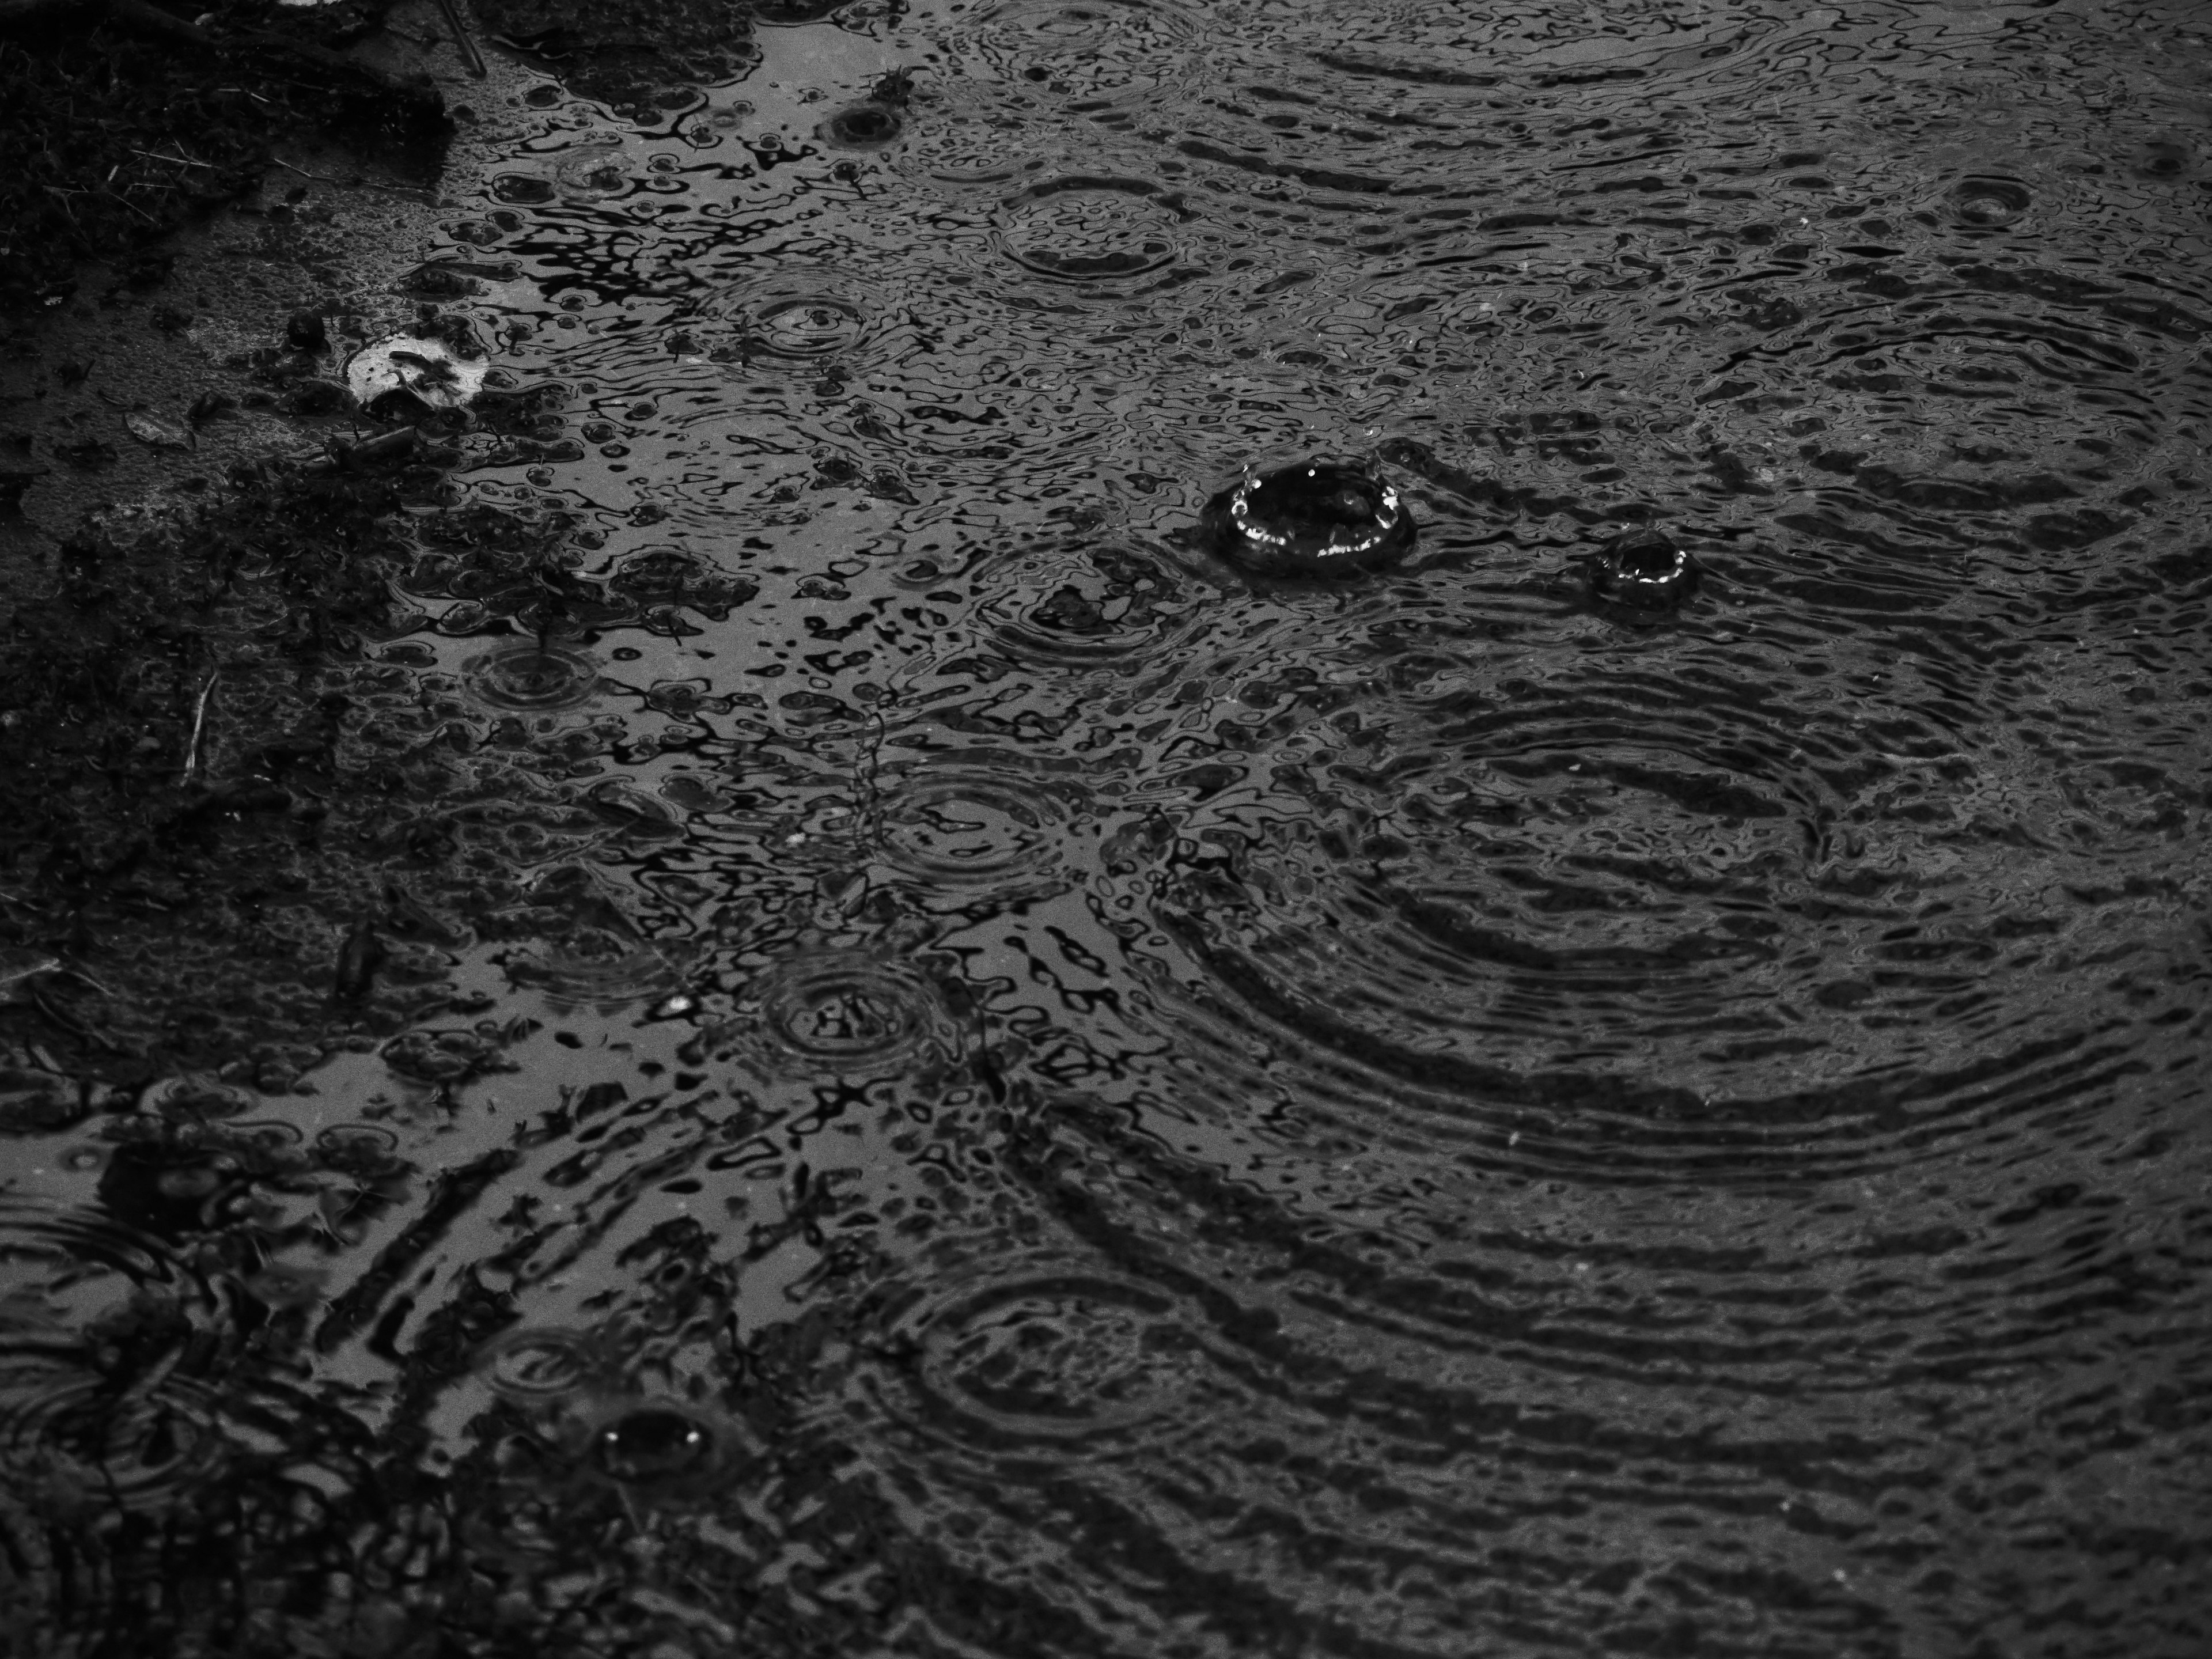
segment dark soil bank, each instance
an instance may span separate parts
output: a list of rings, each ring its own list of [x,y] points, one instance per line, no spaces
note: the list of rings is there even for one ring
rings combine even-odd
[[[424,76],[393,73],[344,51],[370,33],[386,6],[352,1],[302,10],[265,0],[222,0],[173,12],[146,0],[10,0],[0,8],[0,307],[20,309],[64,287],[79,261],[129,254],[250,185],[267,168],[273,141],[321,128],[342,128],[354,143],[381,141],[411,153],[416,166],[434,173],[447,129],[440,94]],[[159,280],[159,256],[132,272],[142,284]]]
[[[0,306],[9,310],[8,410],[0,429],[0,757],[13,799],[0,820],[0,1023],[61,1073],[120,1083],[193,1066],[281,1089],[332,1043],[393,1029],[441,994],[406,947],[448,932],[427,918],[451,902],[494,937],[520,891],[497,825],[531,787],[504,760],[454,773],[454,739],[416,703],[404,672],[360,665],[362,642],[420,623],[392,606],[394,578],[467,598],[471,627],[520,630],[550,653],[563,634],[671,602],[727,606],[717,587],[619,593],[565,574],[581,556],[560,515],[453,506],[452,468],[567,457],[561,385],[487,392],[466,410],[434,411],[407,394],[360,403],[340,385],[346,351],[397,325],[481,357],[483,346],[435,303],[476,285],[450,262],[404,272],[388,293],[361,295],[348,266],[386,248],[343,190],[364,166],[427,205],[453,129],[445,96],[408,54],[442,44],[385,4],[224,0],[210,11],[31,0],[0,9]],[[490,1],[479,25],[609,99],[645,107],[694,98],[684,81],[735,73],[750,47],[745,13],[654,0],[618,8]],[[259,230],[246,249],[178,248],[166,234],[241,198]],[[208,332],[250,343],[196,379],[180,341]],[[345,180],[274,159],[279,148],[336,141]],[[14,1108],[40,1118],[82,1103],[34,1090]],[[239,275],[220,255],[243,251],[260,274]],[[35,526],[20,511],[32,490],[43,507]]]

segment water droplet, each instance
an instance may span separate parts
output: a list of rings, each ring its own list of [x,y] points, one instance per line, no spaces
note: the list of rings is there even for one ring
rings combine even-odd
[[[678,1487],[714,1470],[721,1461],[724,1441],[718,1426],[701,1414],[673,1401],[633,1407],[598,1424],[592,1437],[592,1455],[600,1471],[624,1485],[662,1488]]]
[[[1415,522],[1396,490],[1358,464],[1316,459],[1265,473],[1249,473],[1237,485],[1209,501],[1202,520],[1223,556],[1243,568],[1266,576],[1334,577],[1372,570],[1396,562],[1415,540]]]
[[[2026,185],[2011,179],[1989,177],[1968,178],[1953,187],[1948,196],[1954,212],[1960,222],[1969,226],[1994,228],[2012,222],[2026,212],[2033,202],[2032,194]]]
[[[1589,577],[1592,597],[1603,605],[1649,612],[1662,611],[1678,606],[1695,592],[1698,570],[1687,554],[1661,532],[1640,528],[1611,540],[1592,560]]]

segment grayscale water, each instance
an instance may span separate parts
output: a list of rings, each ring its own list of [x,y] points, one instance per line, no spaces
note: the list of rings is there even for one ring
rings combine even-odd
[[[2212,15],[2195,4],[1131,0],[855,4],[759,33],[752,70],[645,125],[557,90],[486,106],[492,165],[432,257],[469,261],[494,386],[547,400],[546,443],[469,436],[457,496],[559,536],[561,582],[432,548],[405,594],[415,623],[335,680],[409,788],[436,788],[420,865],[386,917],[393,975],[446,989],[437,1011],[275,1091],[184,1077],[15,1145],[0,1222],[0,1552],[9,1628],[39,1656],[1546,1656],[2193,1659],[2212,1650]],[[1413,507],[1421,539],[1399,570],[1309,586],[1247,581],[1193,533],[1202,504],[1245,469],[1315,454],[1366,457]],[[1609,535],[1649,523],[1680,537],[1705,575],[1678,615],[1636,623],[1591,606],[1583,562]]]

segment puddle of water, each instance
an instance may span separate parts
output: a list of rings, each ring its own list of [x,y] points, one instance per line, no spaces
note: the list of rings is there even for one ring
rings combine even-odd
[[[15,1616],[54,1654],[114,1651],[132,1631],[241,1650],[870,1653],[2184,1653],[2204,1641],[2206,1147],[2206,278],[2205,30],[2184,9],[1949,5],[1464,8],[1074,3],[904,9],[763,5],[757,67],[650,125],[520,87],[447,249],[518,274],[452,304],[515,388],[552,387],[574,452],[483,453],[460,478],[483,534],[428,548],[406,597],[422,621],[362,668],[362,731],[438,763],[441,871],[374,914],[446,1005],[273,1097],[185,1079],[88,1114],[27,1057],[3,1081],[26,1108],[0,1229],[0,1457]],[[1265,496],[1286,547],[1419,530],[1336,580],[1254,567],[1207,504],[1316,458],[1343,490]]]

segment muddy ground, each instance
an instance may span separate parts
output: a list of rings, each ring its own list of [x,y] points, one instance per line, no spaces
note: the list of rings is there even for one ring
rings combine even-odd
[[[566,776],[569,756],[538,752],[518,728],[479,746],[418,696],[410,675],[362,652],[422,624],[394,596],[393,582],[473,599],[478,620],[542,642],[687,595],[611,592],[572,574],[589,553],[559,517],[458,505],[457,469],[569,453],[562,386],[492,386],[463,409],[349,392],[345,363],[365,343],[398,334],[449,344],[464,362],[486,349],[440,309],[470,278],[410,259],[446,211],[445,169],[467,167],[480,105],[513,97],[521,56],[618,105],[680,103],[690,79],[728,74],[750,48],[745,15],[665,0],[617,6],[483,0],[465,45],[430,0],[293,8],[269,0],[220,0],[212,11],[30,0],[0,9],[0,222],[12,227],[0,260],[0,1043],[11,1056],[0,1110],[27,1128],[92,1112],[109,1091],[185,1069],[281,1090],[337,1048],[364,1048],[431,1008],[453,1006],[434,949],[456,915],[485,935],[590,926],[518,881],[505,840],[516,808]]]

